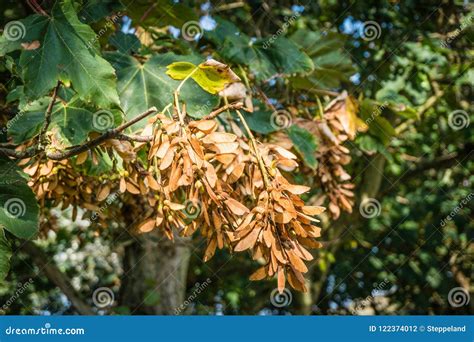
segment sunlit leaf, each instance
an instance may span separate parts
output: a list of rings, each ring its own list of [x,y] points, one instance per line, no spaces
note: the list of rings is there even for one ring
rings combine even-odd
[[[133,57],[117,52],[107,53],[106,57],[112,64],[117,71],[120,101],[128,119],[132,118],[146,110],[152,106],[162,109],[167,105],[173,101],[173,94],[181,81],[171,79],[166,73],[166,66],[177,61],[185,61],[197,64],[201,61],[198,57],[190,56],[180,56],[170,53],[155,55],[146,62],[142,64]],[[209,113],[210,110],[218,104],[218,97],[212,95],[201,89],[200,86],[193,82],[186,82],[180,92],[180,100],[187,104],[187,114],[198,119]],[[142,122],[133,127],[142,127],[144,123]]]

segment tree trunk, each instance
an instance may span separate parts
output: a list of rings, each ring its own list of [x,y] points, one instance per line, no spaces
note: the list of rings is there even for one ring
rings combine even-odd
[[[136,236],[132,243],[125,247],[123,262],[123,273],[119,299],[119,305],[129,308],[130,314],[159,315],[171,315],[176,313],[176,309],[184,302],[187,274],[191,252],[190,239],[176,237],[174,242],[160,236],[158,230],[150,233]]]

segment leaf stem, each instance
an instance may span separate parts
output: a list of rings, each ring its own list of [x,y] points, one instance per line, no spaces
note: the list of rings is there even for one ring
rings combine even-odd
[[[174,93],[174,100],[178,115],[179,120],[182,127],[186,126],[185,125],[184,122],[184,118],[182,114],[179,102],[179,94],[181,89],[187,80],[192,77],[192,76],[199,68],[200,67],[196,67],[193,71],[188,74],[180,83],[176,89]]]
[[[268,172],[266,168],[265,164],[258,150],[256,141],[245,119],[239,110],[235,110],[238,115],[249,137],[251,145],[257,159],[260,170],[261,171],[264,182],[265,187],[268,191],[270,189],[271,185],[269,178]]]
[[[176,90],[179,96],[179,93],[182,87],[187,80],[192,77],[193,74],[198,70],[199,70],[199,67],[197,67],[185,77],[178,86]]]
[[[50,103],[49,103],[45,113],[45,121],[39,135],[39,142],[40,146],[44,144],[45,146],[47,143],[46,138],[46,134],[48,129],[51,122],[51,116],[54,105],[55,104],[59,88],[61,84],[61,81],[58,81],[53,91],[52,97]]]

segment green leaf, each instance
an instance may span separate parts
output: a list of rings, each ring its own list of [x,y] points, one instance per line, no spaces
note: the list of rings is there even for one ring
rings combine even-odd
[[[83,22],[88,23],[96,22],[105,17],[110,16],[113,12],[122,8],[121,2],[117,2],[113,0],[85,0],[83,5],[80,10],[78,16]]]
[[[36,40],[40,43],[39,48],[32,50],[22,50],[19,63],[22,69],[22,77],[25,87],[25,93],[29,99],[33,100],[47,94],[56,84],[58,80],[69,81],[84,101],[93,101],[102,107],[108,107],[120,104],[116,88],[116,79],[114,71],[111,65],[101,57],[97,48],[97,40],[95,32],[87,25],[80,22],[77,16],[71,0],[57,1],[51,13],[51,17],[34,15],[24,20],[26,33],[24,38],[19,40],[13,44],[5,40],[4,36],[0,42],[0,53],[9,52],[21,48],[21,43],[28,43]]]
[[[301,156],[306,165],[313,169],[317,168],[317,161],[315,157],[315,152],[317,147],[317,143],[315,137],[307,130],[296,125],[292,125],[287,129],[287,133],[293,143],[296,150]]]
[[[148,0],[122,0],[121,2],[127,9],[127,14],[135,21],[145,26],[156,26],[161,27],[171,25],[178,27],[182,27],[186,22],[199,20],[199,17],[193,9],[187,6],[171,0],[156,0],[152,2]],[[147,17],[143,18],[145,13],[147,13]]]
[[[37,27],[42,27],[43,25],[44,17],[39,15],[33,15],[23,19],[11,21],[5,25],[3,34],[0,37],[0,56],[2,57],[11,52],[22,48],[21,44],[27,42],[31,42],[39,39]]]
[[[106,57],[112,64],[117,71],[119,94],[122,106],[129,120],[154,105],[160,110],[173,101],[173,94],[180,82],[172,79],[166,74],[166,66],[177,61],[186,61],[198,64],[201,58],[190,56],[180,56],[170,53],[155,55],[143,64],[139,63],[134,57],[116,52],[106,54]],[[210,94],[201,89],[195,82],[186,82],[180,92],[180,100],[186,103],[187,112],[191,117],[198,118],[202,117],[209,113],[218,103],[218,97]],[[134,127],[138,128],[143,127],[144,122],[139,122]]]
[[[238,36],[234,33],[226,37],[220,49],[219,53],[226,59],[235,63],[247,65],[258,80],[265,80],[270,78],[277,74],[288,75],[299,73],[308,73],[314,70],[314,66],[308,55],[301,51],[297,45],[285,37],[279,37],[275,40],[269,39],[261,39],[253,40],[241,32]],[[217,31],[222,24],[221,22],[211,34],[211,38],[215,43],[220,35],[213,32]],[[223,25],[230,31],[230,24]]]
[[[254,111],[251,113],[244,112],[245,119],[250,129],[255,132],[262,134],[267,134],[278,131],[280,128],[276,125],[272,125],[272,117],[273,111],[267,109],[265,105],[260,101],[254,98],[253,103]]]
[[[112,35],[109,39],[110,44],[117,48],[118,51],[125,54],[129,54],[132,52],[136,52],[141,48],[141,43],[135,34],[126,34],[120,31]]]
[[[186,62],[176,62],[167,66],[167,74],[174,79],[178,80],[182,80],[189,76],[206,91],[211,94],[215,94],[224,89],[226,85],[234,81],[235,81],[235,75],[227,65],[211,60],[197,66],[192,63]]]
[[[119,111],[115,110],[108,111],[104,110],[95,111],[88,109],[82,101],[77,98],[71,100],[68,104],[59,103],[54,106],[51,115],[51,123],[48,131],[55,135],[56,141],[60,146],[67,147],[80,144],[86,140],[90,132],[100,132],[114,127],[121,122],[121,116]],[[44,123],[44,119],[46,108],[50,100],[49,98],[43,98],[27,106],[27,110],[21,112],[9,122],[8,134],[13,138],[14,143],[19,144],[32,138],[39,133]]]
[[[379,117],[375,117],[373,121],[369,124],[369,132],[377,136],[384,145],[388,145],[390,142],[392,138],[396,133],[393,127],[388,120],[382,117],[378,116]]]
[[[29,239],[35,236],[39,227],[39,208],[34,194],[27,184],[27,180],[25,175],[19,167],[14,163],[5,158],[0,157],[0,226],[7,230],[19,238]]]
[[[306,77],[295,77],[291,79],[293,85],[299,89],[314,87],[325,89],[339,87],[341,83],[349,81],[349,77],[356,72],[349,54],[343,50],[346,38],[341,34],[333,32],[324,33],[300,29],[289,38],[293,41],[311,58],[314,65],[314,71]]]
[[[0,229],[0,281],[3,281],[6,277],[9,271],[10,267],[10,259],[12,255],[11,247],[5,235],[4,229]]]

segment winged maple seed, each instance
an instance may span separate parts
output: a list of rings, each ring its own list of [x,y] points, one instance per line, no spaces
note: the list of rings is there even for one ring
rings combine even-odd
[[[153,139],[147,152],[149,162],[143,182],[148,191],[148,203],[154,210],[138,226],[139,232],[146,233],[158,227],[172,240],[174,232],[184,236],[190,236],[199,228],[207,243],[204,260],[212,258],[217,248],[221,249],[226,246],[237,252],[251,248],[256,259],[262,258],[266,261],[265,275],[271,277],[281,268],[280,287],[284,286],[286,276],[291,286],[299,290],[305,290],[302,274],[307,270],[302,260],[311,260],[312,256],[306,248],[321,247],[313,238],[319,237],[320,229],[310,224],[316,220],[310,217],[323,211],[322,207],[305,207],[299,195],[307,191],[308,187],[289,184],[277,168],[297,167],[296,155],[274,144],[259,144],[259,154],[267,167],[267,171],[272,180],[272,190],[266,189],[256,156],[245,139],[234,134],[220,131],[216,120],[191,121],[185,128],[177,121],[161,114],[151,119],[144,131],[153,132]],[[199,204],[198,213],[190,216],[186,209],[185,201]],[[123,184],[122,191],[137,192],[142,186],[141,180],[131,178],[136,185],[130,188]],[[257,202],[256,206],[250,210],[243,203],[250,205]]]
[[[254,259],[260,259],[264,260],[264,265],[251,276],[250,280],[259,280],[277,274],[279,292],[284,290],[286,279],[293,288],[300,291],[306,291],[305,282],[303,275],[308,269],[303,260],[309,261],[314,258],[306,248],[318,248],[322,245],[314,239],[320,236],[321,229],[312,223],[319,221],[312,217],[323,212],[325,208],[317,206],[305,206],[299,195],[308,191],[309,187],[289,184],[287,180],[279,175],[272,180],[272,187],[268,190],[264,190],[259,194],[257,206],[252,209],[245,217],[235,232],[236,242],[234,251],[252,250]]]
[[[356,116],[357,108],[357,102],[351,97],[344,92],[330,103],[325,109],[322,117],[312,120],[303,119],[299,118],[294,120],[294,124],[305,128],[314,135],[318,137],[318,148],[315,155],[318,162],[318,166],[316,172],[323,191],[323,195],[317,199],[316,203],[321,204],[327,199],[329,200],[329,211],[334,219],[338,218],[342,211],[351,212],[354,205],[354,184],[350,182],[351,176],[345,171],[345,166],[351,162],[350,150],[344,146],[345,141],[353,140],[358,132],[367,130],[367,126]],[[283,132],[275,136],[280,145],[291,149],[293,145],[290,139]]]
[[[275,143],[257,143],[239,110],[244,104],[229,104],[211,113],[204,119],[186,122],[186,108],[179,103],[179,90],[184,82],[191,77],[214,91],[222,91],[239,80],[226,65],[212,61],[197,66],[183,63],[169,67],[169,72],[183,81],[174,94],[174,103],[168,105],[163,112],[150,118],[138,136],[133,139],[128,136],[113,135],[132,125],[128,122],[109,132],[109,136],[91,136],[90,149],[81,149],[75,157],[53,162],[42,153],[24,162],[24,169],[31,177],[30,184],[40,201],[50,200],[64,208],[72,206],[75,218],[79,207],[99,214],[99,223],[106,223],[107,215],[103,215],[101,203],[113,192],[123,193],[122,202],[144,217],[136,227],[137,233],[146,233],[158,229],[172,241],[175,235],[190,236],[198,230],[208,240],[203,260],[210,260],[217,250],[225,247],[237,252],[248,250],[264,265],[250,277],[254,280],[277,275],[279,291],[283,291],[287,280],[291,287],[301,291],[306,291],[303,275],[308,270],[304,262],[313,258],[308,249],[322,246],[315,239],[320,236],[320,228],[314,225],[318,221],[313,216],[320,214],[325,208],[314,206],[306,206],[300,197],[309,187],[289,184],[280,171],[291,171],[298,167],[295,154]],[[226,132],[214,117],[233,106],[247,130],[246,137],[235,123],[231,124],[233,133]],[[82,171],[98,165],[108,155],[112,161],[115,174],[88,176]],[[211,82],[215,73],[228,75],[222,80]],[[175,115],[165,115],[166,109],[173,107]],[[137,116],[143,118],[154,110],[149,110]],[[239,99],[245,93],[240,91]]]
[[[367,125],[360,120],[356,115],[357,111],[357,101],[344,92],[330,103],[325,110],[323,118],[317,121],[318,133],[321,143],[317,153],[317,157],[320,163],[317,171],[324,191],[327,195],[329,199],[329,211],[336,220],[340,215],[341,209],[347,212],[351,213],[354,205],[354,184],[348,182],[352,177],[345,171],[344,166],[350,163],[351,159],[349,149],[342,145],[345,141],[354,139],[357,133],[367,130]]]

